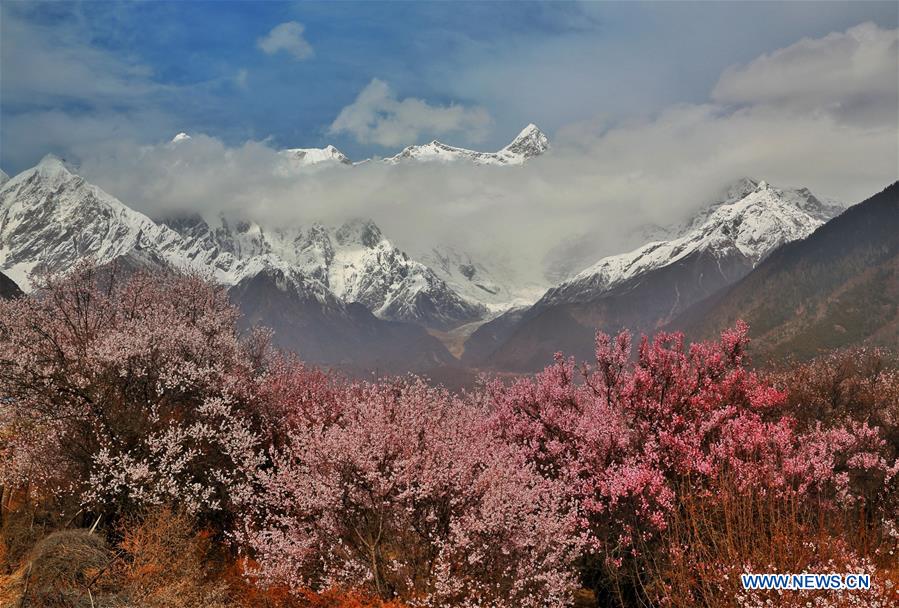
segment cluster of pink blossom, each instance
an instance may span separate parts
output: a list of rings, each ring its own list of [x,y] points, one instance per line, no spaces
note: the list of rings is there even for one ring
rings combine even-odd
[[[259,565],[258,576],[268,583],[285,583],[294,588],[342,586],[362,586],[383,597],[402,597],[412,606],[531,606],[564,605],[577,584],[571,566],[575,556],[574,527],[553,488],[511,449],[484,432],[480,410],[442,390],[430,388],[418,380],[349,385],[336,390],[321,384],[321,377],[288,369],[290,383],[275,373],[269,379],[282,399],[293,404],[286,443],[272,454],[273,467],[259,474],[261,490],[241,538],[252,548]]]
[[[809,494],[836,501],[867,501],[883,505],[886,496],[895,496],[899,462],[878,429],[861,421],[800,432],[794,418],[782,412],[786,393],[770,386],[746,366],[747,326],[739,324],[715,342],[695,343],[686,348],[681,334],[658,334],[652,342],[644,337],[632,362],[630,337],[625,331],[614,338],[598,334],[595,365],[577,370],[573,361],[558,356],[555,365],[534,377],[522,379],[507,387],[495,382],[489,389],[495,408],[491,424],[498,435],[519,448],[523,456],[578,505],[578,519],[593,548],[609,557],[636,550],[634,545],[663,529],[681,487],[695,493],[714,492],[717,484],[726,479],[745,491]]]
[[[0,486],[33,486],[36,496],[74,500],[71,509],[120,516],[151,505],[172,504],[229,533],[256,564],[255,579],[295,590],[348,587],[415,606],[565,606],[584,576],[634,563],[647,551],[678,551],[661,542],[687,495],[713,501],[719,490],[807,501],[822,509],[860,508],[886,530],[896,530],[899,486],[895,414],[857,408],[858,394],[876,404],[884,392],[857,381],[835,401],[821,394],[811,366],[797,386],[820,415],[808,415],[779,384],[747,367],[747,327],[740,323],[717,341],[687,345],[679,334],[660,334],[633,349],[629,334],[597,335],[595,363],[580,366],[560,355],[544,372],[506,384],[496,380],[477,391],[456,396],[415,379],[352,384],[269,351],[265,334],[238,335],[237,314],[223,290],[194,277],[137,273],[123,279],[113,271],[82,267],[63,279],[52,279],[34,296],[0,303]],[[899,391],[895,376],[873,369],[877,381]],[[839,366],[832,365],[834,384],[844,388]]]
[[[37,490],[76,497],[89,511],[115,513],[131,508],[173,502],[195,513],[218,511],[228,504],[237,485],[246,482],[246,465],[260,465],[258,433],[247,413],[254,357],[240,342],[234,329],[237,316],[224,291],[194,277],[136,274],[124,280],[113,272],[84,267],[64,279],[51,279],[35,296],[0,303],[0,386],[3,432],[0,438],[0,485],[30,485]]]

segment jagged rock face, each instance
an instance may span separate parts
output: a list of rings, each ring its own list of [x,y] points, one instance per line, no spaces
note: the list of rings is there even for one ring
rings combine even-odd
[[[395,164],[412,161],[435,162],[449,162],[464,161],[480,165],[521,165],[530,159],[545,153],[549,148],[548,137],[534,125],[530,124],[507,146],[496,152],[479,152],[463,148],[454,147],[435,140],[427,144],[409,146],[397,155],[384,159],[386,163]]]
[[[508,153],[520,156],[525,159],[533,158],[542,154],[549,149],[549,142],[547,137],[535,124],[530,124],[503,150]]]

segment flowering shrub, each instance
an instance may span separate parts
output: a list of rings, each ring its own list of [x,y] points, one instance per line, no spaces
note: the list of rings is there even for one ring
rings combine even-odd
[[[524,458],[557,487],[557,492],[578,505],[578,521],[589,551],[599,555],[613,580],[624,576],[626,589],[618,592],[620,602],[627,593],[647,594],[641,578],[646,569],[641,559],[645,553],[663,551],[660,535],[683,504],[681,495],[715,496],[724,480],[743,493],[755,492],[778,497],[797,495],[817,499],[819,506],[890,502],[885,497],[895,497],[899,462],[893,460],[880,430],[860,421],[823,429],[820,425],[801,433],[795,418],[783,412],[788,394],[769,385],[746,367],[747,326],[740,324],[716,342],[691,344],[687,349],[680,334],[658,334],[653,341],[643,338],[632,361],[630,334],[598,335],[595,365],[577,370],[573,361],[557,356],[556,364],[533,378],[523,378],[507,388],[496,382],[488,388],[495,408],[491,425],[497,436],[517,447]]]
[[[884,352],[863,350],[834,353],[764,375],[749,369],[747,327],[741,323],[713,342],[685,345],[682,335],[664,333],[633,348],[629,334],[597,335],[595,361],[579,366],[560,355],[543,373],[456,396],[413,378],[355,384],[269,351],[266,333],[237,336],[237,314],[223,290],[194,277],[140,273],[124,278],[86,266],[47,282],[34,296],[0,303],[0,567],[0,593],[26,591],[24,555],[41,551],[40,535],[100,518],[110,538],[107,546],[82,529],[91,546],[119,547],[119,561],[105,569],[103,592],[149,605],[240,605],[292,607],[562,606],[591,593],[597,605],[754,606],[784,598],[742,592],[736,584],[742,571],[861,570],[874,573],[877,589],[867,600],[890,603],[899,571],[899,376]],[[856,606],[860,596],[791,595],[798,605]],[[171,578],[174,569],[195,573]]]
[[[260,464],[257,435],[249,416],[254,358],[241,344],[235,330],[237,315],[223,290],[191,276],[135,274],[125,279],[84,266],[65,279],[52,279],[33,297],[0,302],[0,483],[9,486],[28,484],[62,496],[75,496],[81,504],[96,513],[121,514],[145,505],[178,504],[190,512],[207,514],[225,509],[246,479],[243,472]]]
[[[564,604],[575,586],[568,566],[573,558],[572,528],[551,488],[517,454],[480,431],[478,410],[440,390],[426,387],[420,380],[351,385],[337,395],[332,409],[321,409],[319,401],[298,399],[287,444],[272,455],[273,469],[260,472],[261,495],[242,539],[254,550],[259,566],[256,575],[269,584],[285,584],[296,590],[359,587],[385,599],[398,598],[412,606],[536,606]]]

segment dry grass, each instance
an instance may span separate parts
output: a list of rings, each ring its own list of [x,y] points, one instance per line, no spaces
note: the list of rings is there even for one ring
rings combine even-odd
[[[40,540],[34,547],[23,565],[12,574],[0,579],[0,598],[3,606],[30,606],[36,608],[79,608],[83,606],[113,606],[101,589],[92,589],[99,579],[115,559],[115,554],[109,550],[103,537],[85,530],[66,530],[53,533]]]
[[[815,606],[832,608],[870,606],[890,606],[899,604],[899,565],[897,540],[868,520],[862,512],[834,512],[814,508],[797,500],[769,494],[748,494],[739,492],[731,485],[725,484],[713,495],[699,495],[683,492],[680,507],[667,530],[663,543],[669,550],[664,558],[648,554],[641,564],[647,573],[645,583],[650,596],[673,608],[762,606],[770,599],[781,608]],[[873,572],[876,589],[870,592],[837,594],[832,592],[803,593],[743,592],[739,575],[745,572],[816,573],[858,573]]]

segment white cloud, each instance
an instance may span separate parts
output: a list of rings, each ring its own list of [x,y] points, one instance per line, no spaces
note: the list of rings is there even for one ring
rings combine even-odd
[[[445,106],[431,105],[421,99],[409,97],[399,100],[387,83],[374,78],[359,94],[353,103],[343,108],[329,128],[331,134],[348,133],[361,143],[372,143],[387,147],[405,145],[417,142],[421,136],[428,137],[450,134],[460,135],[470,141],[481,141],[491,123],[491,117],[485,109],[478,107],[467,107],[455,104]]]
[[[314,52],[313,48],[303,36],[305,29],[304,25],[294,20],[277,25],[265,36],[258,39],[257,46],[267,54],[272,55],[282,51],[290,55],[297,60],[303,60],[313,56]]]
[[[819,101],[798,83],[784,99],[733,93],[706,103],[671,106],[649,119],[613,124],[600,122],[569,125],[555,134],[551,153],[522,167],[472,167],[464,164],[340,166],[286,176],[276,170],[281,159],[269,142],[251,142],[235,147],[198,134],[176,146],[122,142],[115,148],[98,146],[90,134],[115,125],[73,123],[36,116],[14,140],[25,141],[29,133],[42,135],[48,128],[78,140],[82,174],[131,205],[154,216],[179,208],[210,213],[224,211],[275,225],[316,221],[337,222],[352,216],[371,216],[391,238],[413,251],[448,242],[488,258],[506,257],[523,276],[537,279],[547,253],[578,235],[587,234],[597,257],[633,246],[626,238],[628,230],[644,223],[676,224],[730,180],[749,175],[777,185],[805,185],[817,194],[855,203],[898,179],[897,112],[869,114],[858,108],[839,113],[826,109],[847,99],[868,99],[872,108],[891,103],[899,76],[881,71],[895,51],[889,44],[873,44],[863,53],[852,51],[857,72],[875,71],[888,81],[885,85],[866,78],[843,78],[844,87],[821,90]],[[436,108],[418,99],[398,100],[385,83],[374,80],[331,129],[395,145],[409,144],[422,132],[448,131],[461,133],[484,128],[485,119],[460,118],[447,108]],[[770,64],[771,79],[782,73],[785,61],[796,76],[810,70],[826,82],[838,82],[844,60],[822,61],[820,53],[808,52]],[[763,82],[765,61],[761,58],[740,69]],[[800,43],[816,48],[836,35]],[[852,120],[854,114],[866,114],[865,121]]]
[[[142,99],[165,91],[166,87],[155,82],[149,67],[124,54],[112,53],[92,46],[88,41],[91,37],[78,20],[68,20],[64,26],[38,24],[22,18],[18,10],[21,6],[4,4],[2,8],[3,34],[0,38],[0,70],[2,74],[3,102],[9,104],[52,105],[67,101],[86,103],[93,106],[107,104],[119,106],[123,103],[139,103]]]
[[[246,89],[248,85],[248,79],[249,73],[247,69],[243,68],[239,69],[234,77],[234,82],[238,88],[242,89]]]
[[[896,83],[899,72],[899,30],[884,29],[871,22],[858,25],[843,32],[834,32],[817,39],[805,38],[789,46],[761,56],[745,65],[729,67],[723,74],[712,92],[712,99],[720,103],[731,104],[773,105],[802,112],[826,111],[841,119],[861,124],[871,124],[891,115],[895,117],[899,103],[899,88]]]

